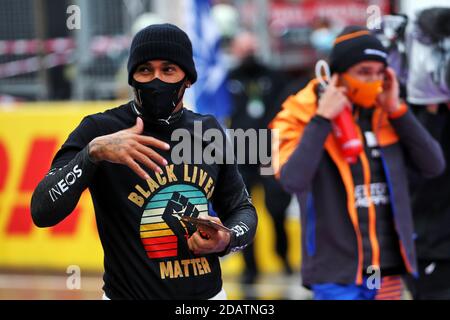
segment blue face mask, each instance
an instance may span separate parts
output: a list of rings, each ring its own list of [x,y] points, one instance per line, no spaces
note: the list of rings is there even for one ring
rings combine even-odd
[[[167,120],[171,115],[183,97],[184,91],[182,95],[180,93],[185,81],[184,77],[181,81],[174,83],[168,83],[156,78],[154,80],[145,83],[139,82],[133,79],[132,85],[135,89],[136,101],[141,108],[142,116],[144,120],[154,121],[161,120]]]
[[[311,34],[310,39],[312,44],[315,49],[321,52],[328,52],[332,49],[335,37],[335,35],[333,32],[326,30],[316,30]]]

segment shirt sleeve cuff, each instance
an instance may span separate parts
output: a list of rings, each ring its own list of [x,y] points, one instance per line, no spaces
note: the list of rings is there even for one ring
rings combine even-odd
[[[391,119],[395,119],[399,118],[404,115],[408,111],[408,107],[405,103],[401,103],[399,108],[395,112],[389,113],[388,117]]]

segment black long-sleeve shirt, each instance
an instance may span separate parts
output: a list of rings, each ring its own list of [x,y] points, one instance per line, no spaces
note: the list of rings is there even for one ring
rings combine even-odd
[[[105,161],[95,163],[89,158],[88,145],[95,137],[106,135],[131,127],[135,124],[137,114],[132,102],[116,108],[86,117],[70,135],[54,158],[51,169],[35,190],[31,203],[31,212],[34,223],[41,228],[56,225],[72,212],[84,190],[88,187],[93,200],[98,230],[104,251],[104,291],[110,299],[208,299],[218,293],[222,286],[219,256],[241,249],[253,241],[257,223],[257,216],[236,165],[225,162],[227,151],[225,134],[216,120],[211,116],[205,116],[183,109],[177,120],[169,124],[159,124],[144,122],[144,135],[152,136],[171,145],[170,151],[156,150],[169,162],[161,174],[157,174],[141,165],[151,178],[144,181],[126,166]],[[196,229],[180,220],[180,214],[196,216],[217,215],[225,225],[233,230],[230,243],[226,251],[219,254],[196,255],[188,249],[187,239]],[[205,152],[208,146],[214,146],[217,152],[213,153],[219,161],[208,165],[197,157]],[[200,126],[204,133],[207,129],[215,129],[222,134],[222,139],[206,139],[199,130]],[[180,162],[170,156],[176,154],[192,161]]]

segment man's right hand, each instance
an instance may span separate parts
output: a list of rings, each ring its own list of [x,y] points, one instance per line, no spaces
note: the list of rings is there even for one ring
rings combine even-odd
[[[144,180],[149,179],[148,175],[137,162],[146,166],[157,173],[162,173],[162,169],[155,163],[165,166],[168,162],[148,145],[163,150],[169,150],[170,146],[164,142],[152,137],[142,135],[144,125],[142,119],[138,117],[134,126],[128,129],[122,130],[112,134],[97,137],[89,143],[89,156],[94,161],[108,161],[114,163],[123,164],[129,167]]]
[[[334,119],[346,106],[352,105],[345,94],[347,90],[345,87],[338,86],[338,75],[334,74],[331,78],[329,84],[320,98],[316,114],[321,116],[330,120]]]

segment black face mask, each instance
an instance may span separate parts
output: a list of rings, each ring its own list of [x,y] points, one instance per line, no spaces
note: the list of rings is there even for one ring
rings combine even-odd
[[[183,94],[179,97],[179,93],[185,81],[184,77],[181,81],[174,83],[168,83],[156,78],[150,82],[142,83],[133,79],[132,85],[135,89],[136,99],[141,108],[142,117],[146,120],[154,121],[159,120],[168,120],[176,107],[182,99]]]
[[[250,55],[246,57],[241,61],[241,69],[248,73],[256,73],[260,72],[261,68],[261,65],[257,58],[253,55]]]

